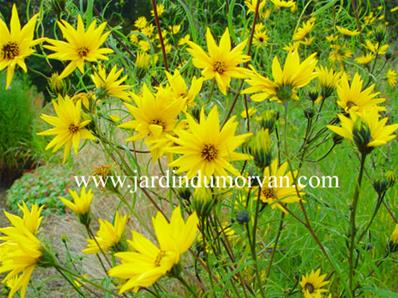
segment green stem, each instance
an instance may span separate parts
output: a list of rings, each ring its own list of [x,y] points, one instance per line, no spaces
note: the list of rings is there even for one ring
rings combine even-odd
[[[157,2],[156,0],[152,0],[152,4],[154,15],[156,25],[158,33],[159,39],[161,46],[163,61],[166,71],[169,71],[168,65],[166,52],[165,48],[164,41],[161,28],[158,14],[157,9]]]
[[[267,282],[271,271],[271,269],[273,262],[277,246],[279,242],[280,237],[283,229],[283,226],[285,214],[284,212],[281,212],[281,216],[279,225],[276,238],[275,241],[273,250],[272,250],[268,266],[266,272],[264,284],[265,286]]]
[[[254,221],[253,225],[251,241],[250,240],[250,236],[249,236],[249,240],[251,251],[252,256],[254,263],[255,270],[258,288],[259,288],[261,297],[265,298],[265,294],[263,288],[257,260],[256,245],[256,238],[257,226],[259,214],[261,199],[260,200],[261,192],[261,188],[259,188],[256,204],[256,209],[254,217]],[[249,234],[250,235],[248,226],[247,224],[247,228],[248,236]]]
[[[381,206],[384,199],[385,193],[379,195],[377,201],[376,206],[373,213],[371,218],[370,220],[363,231],[358,238],[357,243],[360,243],[361,239],[362,240],[366,233],[370,228]]]
[[[198,297],[197,293],[192,289],[192,288],[185,280],[181,275],[176,275],[178,276],[175,276],[181,283],[193,296],[194,297]]]
[[[259,14],[259,6],[261,1],[257,1],[256,6],[253,22],[249,39],[248,44],[247,54],[249,55],[250,53],[254,35],[255,29]],[[241,83],[236,93],[229,111],[222,125],[223,127],[231,116],[235,106],[238,98],[240,94],[240,90],[242,89],[244,83],[244,79],[242,79]],[[244,65],[244,67],[248,67],[249,61],[247,61]]]
[[[81,297],[85,297],[85,295],[83,293],[71,279],[57,266],[55,266],[55,268],[60,274],[73,288]]]
[[[321,250],[323,254],[327,259],[332,267],[335,269],[330,257],[325,248],[313,229],[301,197],[300,191],[299,191],[297,183],[295,183],[295,187],[296,193],[299,198],[300,199],[299,204],[304,216],[304,222],[300,220],[300,222],[304,223],[304,225],[310,233],[312,237],[315,241]],[[285,120],[284,127],[284,139],[285,153],[286,157],[289,167],[289,171],[292,173],[294,182],[297,178],[298,177],[294,177],[294,171],[292,170],[292,166],[289,157],[288,147],[287,140],[287,133],[288,111],[288,102],[286,101],[284,105],[285,109],[284,122]],[[301,157],[304,158],[304,155]]]
[[[349,288],[351,297],[355,297],[354,279],[355,275],[354,253],[355,245],[355,238],[357,230],[356,225],[356,216],[358,204],[361,185],[363,176],[366,157],[367,155],[364,153],[362,153],[361,156],[360,168],[356,186],[354,192],[350,215],[350,224],[351,228],[350,233],[349,254],[348,258],[349,266]]]

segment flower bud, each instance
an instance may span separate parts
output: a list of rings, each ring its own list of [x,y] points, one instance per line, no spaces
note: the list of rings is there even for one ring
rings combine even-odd
[[[314,91],[310,91],[308,94],[309,99],[313,102],[314,102],[318,99],[319,95],[318,92]]]
[[[287,85],[282,85],[277,91],[277,96],[280,100],[284,101],[284,102],[289,100],[293,98],[294,94],[291,86]]]
[[[389,244],[389,248],[390,252],[397,252],[398,250],[398,224],[396,224],[395,228],[390,238]]]
[[[254,159],[255,164],[258,168],[263,169],[270,165],[272,158],[271,145],[271,141],[268,129],[261,129],[256,135],[252,137],[246,145],[245,151],[247,151]]]
[[[178,191],[179,196],[184,200],[189,201],[191,197],[191,190],[188,188],[179,188]]]
[[[304,114],[307,119],[310,119],[314,117],[315,113],[313,109],[311,108],[307,108],[304,110]]]
[[[353,139],[358,149],[362,154],[367,154],[368,152],[369,154],[372,149],[371,147],[367,147],[371,139],[371,134],[370,129],[367,123],[363,122],[359,119],[356,119],[358,120],[354,123],[353,132]]]
[[[249,215],[248,211],[244,209],[245,210],[240,210],[236,216],[236,220],[239,222],[237,223],[244,224],[249,222]]]
[[[56,94],[60,94],[63,95],[66,88],[65,82],[61,79],[60,78],[58,73],[56,72],[51,75],[51,76],[48,80],[48,85],[50,89],[50,91],[54,93],[56,96]]]
[[[213,207],[216,203],[216,199],[214,198],[213,197],[211,190],[207,188],[196,188],[193,195],[192,200],[192,207],[194,211],[195,211],[199,218],[205,218],[209,216]]]
[[[269,109],[263,112],[260,117],[259,123],[262,129],[268,129],[269,132],[272,133],[275,126],[275,124],[279,117],[279,114],[275,110]]]

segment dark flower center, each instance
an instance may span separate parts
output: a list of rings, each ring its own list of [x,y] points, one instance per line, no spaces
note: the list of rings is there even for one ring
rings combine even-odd
[[[264,38],[263,37],[259,37],[259,40],[261,43],[264,42]]]
[[[218,151],[215,147],[214,145],[210,144],[205,144],[202,149],[201,153],[201,157],[205,160],[208,161],[212,161],[216,159],[217,157]]]
[[[265,198],[270,199],[274,199],[275,197],[275,196],[274,192],[272,188],[264,188],[263,187],[262,192],[265,197]]]
[[[159,267],[162,259],[165,255],[166,257],[166,252],[164,250],[160,250],[156,258],[154,264],[155,262],[155,266]]]
[[[83,58],[87,56],[89,52],[89,49],[87,47],[84,47],[80,48],[77,50],[78,54],[81,58]]]
[[[348,109],[352,109],[350,108],[357,106],[354,102],[350,101],[348,101],[347,104],[346,103]]]
[[[74,134],[78,132],[79,130],[79,126],[73,125],[75,124],[70,124],[68,128],[71,134]]]
[[[225,70],[225,63],[221,61],[216,61],[213,66],[214,70],[215,71],[219,73],[219,74],[223,74]]]
[[[153,119],[151,122],[151,124],[153,124],[161,126],[164,128],[166,127],[166,123],[163,121],[159,119]]]
[[[2,49],[2,53],[3,59],[7,60],[11,60],[15,58],[15,57],[19,55],[19,48],[17,43],[13,42],[8,42],[10,43],[5,44]]]
[[[313,284],[311,283],[306,283],[304,287],[304,289],[308,291],[309,293],[313,293],[315,290],[315,288]]]

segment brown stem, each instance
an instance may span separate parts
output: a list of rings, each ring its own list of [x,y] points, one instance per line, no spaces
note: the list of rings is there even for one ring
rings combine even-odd
[[[158,33],[162,51],[163,61],[166,71],[169,71],[166,53],[163,36],[162,35],[162,30],[161,30],[159,18],[157,10],[157,2],[156,0],[152,0],[152,4],[154,15],[155,21],[157,28]]]

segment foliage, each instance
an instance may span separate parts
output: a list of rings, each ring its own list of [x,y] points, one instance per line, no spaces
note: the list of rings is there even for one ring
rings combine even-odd
[[[6,180],[13,179],[9,176],[20,175],[20,170],[28,169],[43,155],[44,143],[36,134],[35,122],[37,118],[37,112],[41,104],[41,98],[25,79],[16,79],[12,89],[6,90],[1,87],[0,94],[0,168],[3,173],[2,179]],[[3,81],[5,76],[1,73],[0,80]]]
[[[20,178],[14,182],[11,188],[7,192],[7,204],[12,211],[17,212],[18,210],[18,206],[24,202],[29,206],[36,204],[39,206],[44,206],[43,214],[47,215],[52,213],[59,214],[64,214],[65,210],[64,206],[59,199],[60,196],[64,196],[68,193],[68,189],[73,188],[72,171],[64,167],[48,165],[50,166],[41,166],[30,172],[26,173]]]

